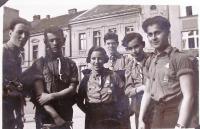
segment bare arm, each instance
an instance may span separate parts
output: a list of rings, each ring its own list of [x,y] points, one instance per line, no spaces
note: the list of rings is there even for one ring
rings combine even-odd
[[[139,117],[139,129],[145,129],[145,124],[143,120],[146,112],[148,108],[148,107],[150,104],[151,100],[151,96],[149,90],[149,79],[147,79],[146,82],[146,87],[145,88],[143,97],[141,103]]]
[[[192,111],[194,100],[194,91],[193,80],[193,76],[190,74],[184,74],[179,77],[179,78],[181,90],[183,94],[183,98],[180,109],[179,116],[177,123],[181,125],[186,126],[187,123],[189,119],[190,115]]]
[[[56,111],[51,105],[43,105],[43,107],[48,114],[52,117],[56,125],[60,126],[64,124],[66,121],[62,119],[58,113]],[[44,93],[44,86],[42,80],[38,80],[35,82],[34,89],[34,90],[36,94],[36,96],[40,96],[39,97]]]

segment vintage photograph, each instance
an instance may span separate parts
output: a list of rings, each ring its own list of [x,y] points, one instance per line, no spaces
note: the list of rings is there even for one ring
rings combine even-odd
[[[14,0],[5,0],[0,4],[3,11],[3,23],[2,68],[2,125],[1,129],[137,129],[170,128],[174,129],[193,128],[200,128],[199,113],[199,50],[198,7],[194,5],[147,4],[143,3],[138,4],[122,3],[118,4],[114,3],[105,3],[95,2],[81,5],[81,3],[69,4],[65,1],[48,4],[48,0],[30,2],[31,0],[22,0],[21,3]]]

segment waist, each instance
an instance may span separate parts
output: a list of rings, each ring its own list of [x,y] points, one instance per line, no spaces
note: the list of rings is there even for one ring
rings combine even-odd
[[[158,101],[154,101],[156,105],[165,105],[177,103],[181,102],[182,98],[182,95],[178,95],[180,96],[177,96],[171,99],[166,101],[164,98],[159,99]]]

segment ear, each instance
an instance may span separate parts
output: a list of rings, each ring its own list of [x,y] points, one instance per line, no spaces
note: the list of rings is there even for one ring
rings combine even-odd
[[[13,30],[9,30],[9,37],[11,37]]]
[[[64,44],[66,40],[66,39],[67,38],[63,37],[62,45],[64,45]]]

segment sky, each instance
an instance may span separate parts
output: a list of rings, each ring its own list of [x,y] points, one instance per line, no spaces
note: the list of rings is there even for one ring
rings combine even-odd
[[[142,2],[142,0],[8,0],[8,2],[4,5],[2,6],[5,7],[5,6],[10,7],[19,10],[19,14],[21,18],[22,17],[30,21],[32,20],[33,15],[41,15],[41,18],[45,18],[47,14],[48,16],[49,14],[52,18],[53,17],[66,14],[66,12],[67,14],[69,9],[75,8],[79,11],[91,9],[97,5],[102,4],[147,4],[177,4],[186,5],[191,4],[191,3],[195,5],[193,1],[195,0],[189,0],[189,2],[185,0],[185,3],[184,0],[161,0],[150,0]]]

